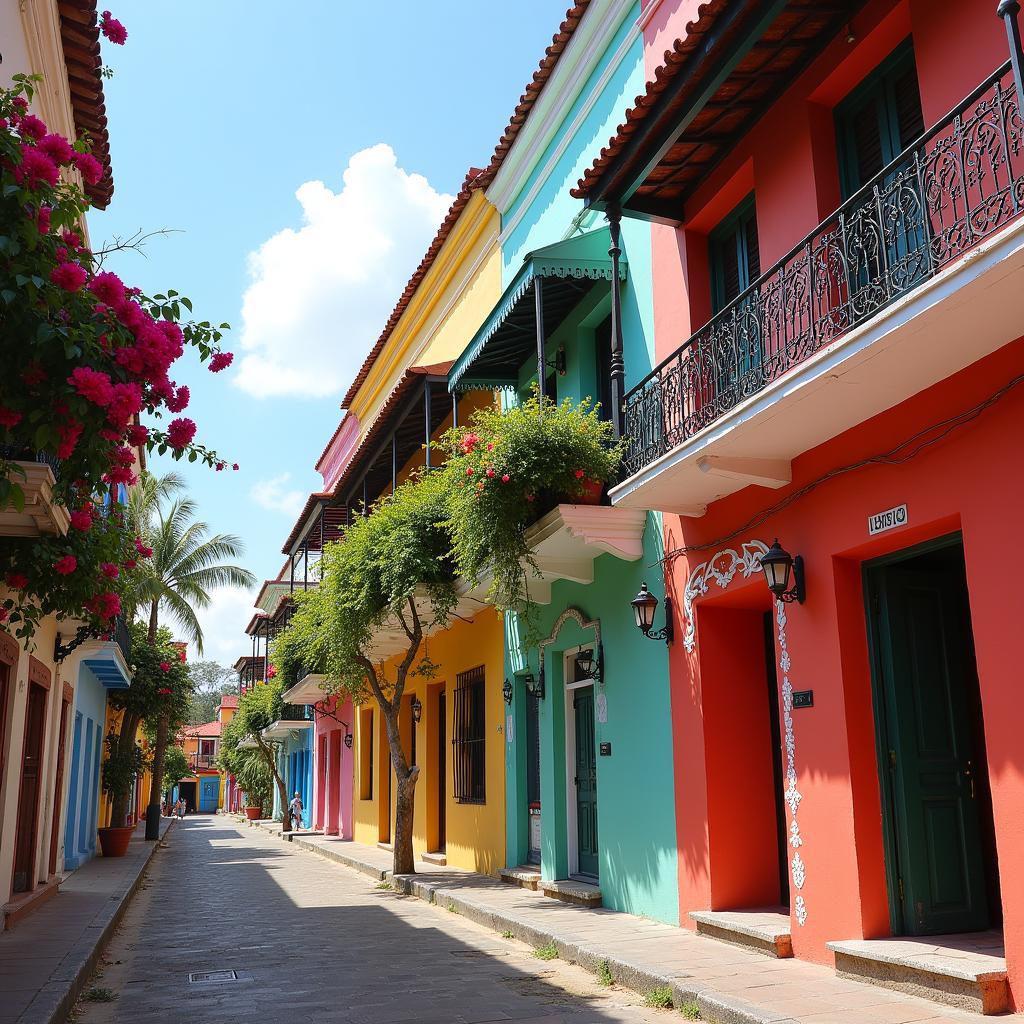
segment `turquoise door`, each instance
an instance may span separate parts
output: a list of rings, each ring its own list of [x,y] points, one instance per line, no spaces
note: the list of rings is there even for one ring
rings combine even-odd
[[[573,700],[575,719],[575,773],[577,812],[578,866],[579,874],[598,876],[597,791],[597,779],[594,704],[593,689],[588,687],[577,692]]]
[[[205,776],[200,779],[199,805],[198,810],[202,813],[211,813],[217,810],[218,804],[220,781],[219,776]]]

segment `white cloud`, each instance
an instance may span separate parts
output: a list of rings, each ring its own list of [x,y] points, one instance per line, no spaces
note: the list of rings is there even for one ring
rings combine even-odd
[[[288,471],[277,476],[259,481],[250,488],[249,495],[252,500],[265,509],[282,513],[293,518],[302,510],[307,494],[301,490],[286,487],[291,475]]]
[[[234,383],[255,396],[304,395],[318,397],[333,395],[348,386],[376,338],[454,198],[437,192],[424,177],[401,169],[391,146],[381,143],[354,154],[344,172],[341,192],[335,192],[321,181],[308,181],[295,192],[302,209],[303,226],[279,231],[248,256],[251,281],[243,298],[239,369]]]
[[[206,608],[198,610],[198,618],[203,631],[204,645],[203,659],[217,661],[226,666],[232,665],[240,656],[251,653],[251,641],[243,631],[256,610],[254,606],[256,591],[238,587],[223,587],[212,591],[210,603]],[[194,645],[190,644],[188,657],[195,660],[198,656]]]

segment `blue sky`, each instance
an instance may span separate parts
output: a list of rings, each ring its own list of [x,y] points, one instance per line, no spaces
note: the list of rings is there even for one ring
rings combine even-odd
[[[312,466],[338,421],[340,396],[381,328],[469,167],[484,166],[565,11],[566,0],[525,0],[476,8],[454,0],[379,4],[316,0],[286,6],[266,0],[120,0],[113,12],[130,34],[124,48],[104,43],[104,59],[115,75],[105,86],[116,192],[107,211],[89,216],[93,247],[143,231],[173,230],[148,241],[144,254],[115,252],[107,266],[150,293],[172,287],[192,298],[199,318],[232,323],[226,345],[237,354],[232,368],[215,376],[187,359],[176,377],[192,389],[189,414],[199,423],[199,439],[242,467],[237,474],[179,464],[211,530],[240,534],[247,548],[245,563],[262,579],[276,574],[295,509],[321,483]],[[246,650],[243,630],[252,598],[230,592],[219,594],[204,619],[207,655],[229,663]]]

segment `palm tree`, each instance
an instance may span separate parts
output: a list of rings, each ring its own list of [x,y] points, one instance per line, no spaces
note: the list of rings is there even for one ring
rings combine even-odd
[[[196,613],[210,604],[212,590],[225,586],[252,587],[256,581],[252,573],[228,560],[244,555],[244,545],[240,538],[231,534],[208,535],[208,524],[196,520],[197,505],[190,497],[178,495],[184,488],[184,480],[174,472],[159,478],[146,472],[129,499],[128,521],[153,552],[152,557],[145,561],[133,593],[129,595],[128,606],[134,615],[148,615],[148,639],[154,643],[162,612],[166,612],[202,655],[204,635]],[[169,728],[168,716],[163,714],[158,721],[150,798],[147,814],[146,839],[159,838],[160,801]]]

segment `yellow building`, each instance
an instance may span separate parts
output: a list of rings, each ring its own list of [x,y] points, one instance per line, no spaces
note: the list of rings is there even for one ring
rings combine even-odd
[[[463,422],[489,395],[479,392],[453,401],[447,386],[447,370],[479,328],[501,294],[500,221],[484,193],[491,174],[472,170],[433,242],[341,404],[347,413],[316,465],[324,478],[324,491],[311,496],[282,552],[291,559],[292,585],[305,586],[317,579],[316,562],[324,542],[338,535],[352,516],[388,493],[417,467],[437,464],[441,454],[429,443],[457,422]],[[495,875],[505,863],[505,821],[503,665],[504,642],[501,618],[480,600],[463,597],[448,629],[430,631],[420,652],[439,667],[431,680],[410,676],[402,703],[401,726],[406,753],[420,768],[413,815],[415,856]],[[353,711],[351,835],[357,842],[391,844],[397,790],[382,715],[373,699]],[[384,674],[392,680],[405,635],[385,629],[374,639],[373,656],[385,662]],[[319,693],[309,685],[295,687],[294,702],[307,702]]]

